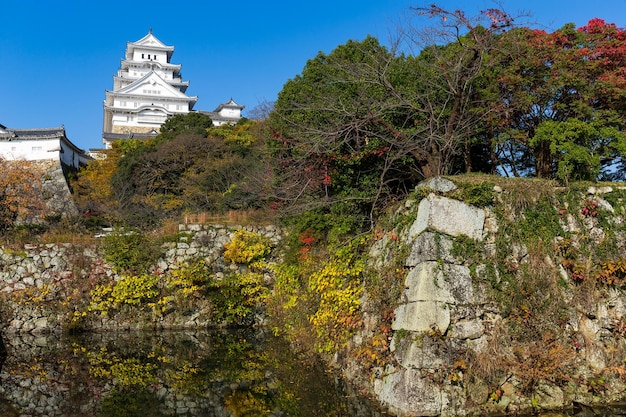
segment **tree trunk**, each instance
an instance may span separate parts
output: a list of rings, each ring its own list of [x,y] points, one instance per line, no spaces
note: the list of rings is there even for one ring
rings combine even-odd
[[[550,178],[553,176],[553,172],[552,155],[550,149],[550,144],[547,142],[540,142],[538,146],[535,149],[535,162],[536,176],[539,178]]]

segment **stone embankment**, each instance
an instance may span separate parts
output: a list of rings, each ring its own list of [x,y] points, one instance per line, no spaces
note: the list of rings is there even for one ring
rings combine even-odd
[[[518,198],[517,205],[507,202],[507,190],[493,186],[494,204],[477,207],[453,198],[457,186],[448,180],[436,179],[425,184],[417,199],[409,200],[396,212],[397,222],[391,221],[393,233],[382,233],[369,252],[371,273],[387,268],[404,273],[402,289],[394,305],[388,329],[381,330],[380,310],[374,307],[379,300],[368,299],[367,288],[362,303],[365,327],[343,354],[334,356],[337,364],[355,384],[372,393],[380,403],[399,416],[451,416],[530,412],[539,409],[567,409],[575,404],[600,405],[624,401],[626,381],[626,270],[624,190],[612,187],[590,188],[584,193],[564,192],[560,200],[553,195],[542,205],[532,197]],[[49,244],[25,246],[23,250],[0,249],[0,294],[4,294],[2,308],[3,333],[35,334],[62,330],[74,313],[71,302],[94,287],[93,282],[119,279],[96,248]],[[204,259],[217,279],[243,267],[224,261],[224,244],[233,238],[235,228],[214,226],[182,225],[179,240],[164,245],[153,272],[167,274],[195,259]],[[93,318],[88,324],[90,329],[195,328],[211,325],[206,304],[196,298],[158,318],[153,315]],[[282,238],[277,227],[253,229],[276,243]],[[367,345],[381,335],[389,341],[386,353],[380,350],[385,344]],[[374,359],[371,364],[359,360],[368,349]],[[50,308],[53,303],[64,308]]]
[[[528,413],[534,410],[571,408],[575,404],[598,405],[621,402],[625,399],[626,343],[623,336],[626,322],[626,293],[619,285],[611,287],[577,283],[563,255],[563,247],[579,250],[588,240],[598,246],[608,238],[609,232],[603,229],[596,212],[579,211],[565,203],[559,211],[562,235],[547,244],[556,248],[539,257],[525,244],[501,238],[507,233],[491,207],[478,208],[445,196],[456,188],[450,181],[438,179],[423,185],[433,191],[420,201],[408,201],[399,212],[414,213],[410,225],[397,235],[408,250],[404,288],[393,314],[390,359],[386,366],[375,368],[368,385],[380,402],[398,416],[439,416],[484,415],[495,413]],[[604,211],[610,219],[605,224],[620,230],[625,220],[603,197],[616,189],[591,187],[582,197],[586,204]],[[370,257],[374,262],[390,258],[386,250],[393,242],[386,236],[373,246]],[[617,231],[616,252],[623,251],[624,233]],[[498,258],[507,270],[507,278],[498,272]],[[351,371],[355,381],[369,372]],[[496,186],[493,193],[501,200],[503,190]],[[356,344],[374,330],[367,327]],[[509,220],[521,219],[522,213],[509,214]]]
[[[0,248],[0,292],[3,296],[2,311],[2,333],[35,333],[62,331],[71,319],[75,300],[86,297],[96,282],[118,280],[122,277],[115,274],[113,268],[103,260],[103,255],[97,247],[87,247],[69,244],[52,244],[32,245],[28,244],[19,250]],[[226,271],[239,268],[223,260],[224,244],[232,239],[235,231],[242,228],[215,225],[211,226],[188,224],[180,226],[178,241],[166,243],[161,247],[162,254],[153,270],[161,274],[166,274],[190,261],[201,259],[211,266],[218,280]],[[205,327],[211,324],[206,312],[207,305],[199,302],[184,311],[173,311],[162,317],[155,318],[148,315],[144,317],[111,318],[104,314],[88,324],[94,329],[187,328]],[[281,238],[278,228],[272,226],[243,228],[267,236],[275,245]]]

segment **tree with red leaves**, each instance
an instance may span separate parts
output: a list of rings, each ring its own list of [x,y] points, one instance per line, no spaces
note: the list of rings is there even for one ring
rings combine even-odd
[[[500,69],[493,73],[487,88],[491,97],[498,96],[498,103],[492,106],[491,128],[498,140],[497,147],[505,171],[509,170],[514,175],[534,175],[541,178],[578,179],[594,180],[616,174],[611,167],[620,162],[626,149],[625,124],[626,97],[624,64],[626,64],[626,36],[623,30],[595,18],[577,31],[571,23],[552,33],[524,28],[508,32],[500,38],[500,46],[491,57]]]

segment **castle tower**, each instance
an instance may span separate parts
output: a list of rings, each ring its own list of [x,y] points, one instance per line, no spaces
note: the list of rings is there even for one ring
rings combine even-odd
[[[125,56],[114,79],[113,90],[105,92],[104,109],[103,142],[106,148],[110,148],[112,141],[127,138],[142,138],[154,136],[158,133],[161,125],[172,115],[190,113],[198,98],[185,95],[189,82],[183,81],[180,71],[182,66],[170,62],[175,47],[165,45],[155,37],[151,28],[148,34],[136,42],[128,42]]]

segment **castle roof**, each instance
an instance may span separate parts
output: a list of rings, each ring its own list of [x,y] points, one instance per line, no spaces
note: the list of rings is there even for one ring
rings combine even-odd
[[[127,42],[127,58],[131,58],[135,49],[140,49],[160,51],[167,52],[168,63],[174,50],[174,46],[166,45],[153,35],[151,28],[149,33],[139,40],[135,42]]]
[[[42,128],[27,128],[23,129],[7,128],[0,124],[0,139],[31,140],[57,138],[63,138],[67,139],[64,127]]]
[[[228,101],[228,102],[220,104],[214,111],[214,112],[219,113],[222,109],[227,108],[233,108],[242,110],[245,106],[237,104],[232,98]]]
[[[180,99],[194,103],[198,100],[197,96],[188,96],[176,88],[171,85],[157,74],[156,72],[152,71],[128,85],[112,92],[108,91],[105,93],[116,95],[149,96],[142,92],[143,87],[147,85],[158,86],[167,93],[166,97],[169,99],[175,98]]]

